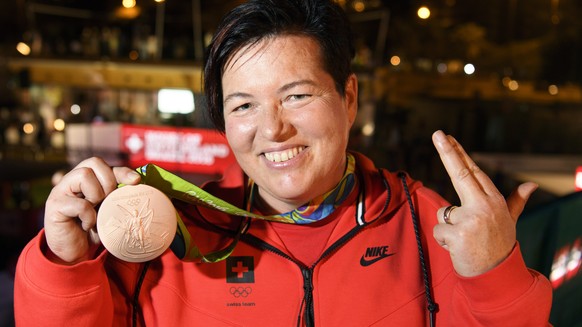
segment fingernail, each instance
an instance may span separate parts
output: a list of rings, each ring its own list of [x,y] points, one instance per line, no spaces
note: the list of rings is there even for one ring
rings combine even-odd
[[[136,180],[140,178],[141,177],[138,173],[134,171],[130,171],[129,173],[128,171],[127,177],[133,180]]]
[[[434,133],[435,139],[440,145],[446,141],[446,137],[442,130],[439,130]]]

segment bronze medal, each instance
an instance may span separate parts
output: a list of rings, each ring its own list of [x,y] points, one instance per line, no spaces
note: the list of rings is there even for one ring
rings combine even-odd
[[[151,260],[161,255],[170,245],[174,238],[177,226],[176,211],[168,197],[156,188],[146,185],[129,185],[121,187],[109,194],[102,203],[97,214],[97,230],[102,243],[109,252],[120,259],[129,262],[143,262]]]

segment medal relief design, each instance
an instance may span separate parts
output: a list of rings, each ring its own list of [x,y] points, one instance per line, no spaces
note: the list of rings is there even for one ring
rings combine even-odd
[[[155,258],[163,253],[170,245],[175,235],[177,223],[175,210],[169,199],[160,191],[150,186],[144,185],[125,186],[114,191],[104,200],[99,210],[97,220],[97,226],[100,239],[108,251],[120,259],[130,262],[144,262]]]

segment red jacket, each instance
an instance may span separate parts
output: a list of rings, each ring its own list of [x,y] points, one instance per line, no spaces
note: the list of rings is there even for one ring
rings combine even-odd
[[[254,220],[229,259],[216,263],[194,263],[181,261],[170,251],[150,263],[144,272],[144,265],[123,262],[103,251],[96,259],[68,267],[51,263],[42,255],[46,245],[43,232],[24,249],[18,264],[15,289],[15,313],[18,326],[131,326],[134,317],[138,325],[161,326],[297,326],[299,320],[301,325],[334,326],[428,326],[427,299],[411,211],[401,179],[397,174],[377,170],[367,158],[357,155],[357,165],[364,207],[363,222],[358,223],[355,205],[345,206],[336,210],[329,219],[340,219],[329,240],[326,251],[312,268],[294,261],[268,221]],[[525,267],[518,245],[506,260],[489,272],[473,278],[463,278],[454,272],[448,253],[437,244],[432,236],[437,209],[448,204],[440,196],[416,182],[406,179],[414,209],[419,219],[419,229],[432,296],[438,307],[435,317],[437,326],[547,326],[551,303],[551,288],[547,279],[540,274]],[[236,219],[208,209],[190,208],[183,216],[190,217],[191,229],[203,252],[212,250],[228,239],[220,228],[208,227],[204,221],[212,220],[215,225],[225,227]],[[242,205],[242,188],[211,183],[205,189],[237,205]],[[136,293],[140,303],[134,305]]]

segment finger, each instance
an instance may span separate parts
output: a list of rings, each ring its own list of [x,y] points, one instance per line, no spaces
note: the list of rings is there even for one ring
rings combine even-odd
[[[471,168],[467,167],[463,159],[454,145],[443,132],[439,130],[433,134],[433,142],[438,152],[442,162],[461,201],[462,204],[466,198],[483,192],[480,185],[473,175]]]
[[[531,182],[527,182],[519,185],[509,196],[507,199],[507,204],[510,214],[514,221],[517,221],[519,217],[523,211],[525,205],[533,192],[538,188],[537,184]]]
[[[450,248],[450,247],[447,241],[453,237],[454,229],[454,227],[443,223],[444,224],[436,224],[433,229],[433,236],[436,242],[442,247],[449,252]]]
[[[493,194],[498,194],[499,192],[497,188],[490,178],[488,177],[486,173],[482,171],[479,167],[466,152],[462,146],[454,137],[449,135],[448,138],[454,146],[458,153],[461,157],[465,165],[470,171],[473,176],[478,182],[484,192],[490,195]]]
[[[105,196],[105,192],[99,180],[92,169],[85,167],[79,167],[74,169],[62,178],[58,185],[53,190],[51,193],[55,194],[55,197],[66,196],[72,198],[76,198],[76,197],[85,199],[95,205],[103,200]]]
[[[112,168],[102,159],[94,157],[83,161],[72,170],[76,172],[79,179],[78,184],[77,191],[80,192],[94,204],[98,203],[107,195],[117,188],[118,184],[135,184],[139,183],[141,176],[135,171],[126,167],[118,167]],[[102,191],[97,190],[99,186]]]
[[[121,184],[133,185],[138,184],[141,179],[141,176],[134,170],[127,167],[114,167],[113,172],[117,182]]]
[[[67,197],[53,198],[47,199],[47,207],[57,208],[57,211],[53,213],[47,213],[46,218],[52,220],[52,222],[57,224],[70,223],[72,218],[78,219],[77,223],[80,223],[81,227],[84,231],[88,231],[96,225],[96,213],[91,202],[86,199],[74,197]],[[51,224],[45,222],[46,227]]]
[[[455,206],[448,206],[446,207],[442,207],[437,210],[437,218],[439,223],[444,224],[454,225],[457,220],[458,222],[458,218],[456,219],[453,218],[453,213],[459,207]],[[445,213],[446,215],[447,219],[445,219]]]
[[[118,183],[111,167],[102,159],[97,157],[93,157],[85,160],[78,164],[75,169],[86,168],[90,169],[93,173],[106,194],[108,194],[117,188]]]

